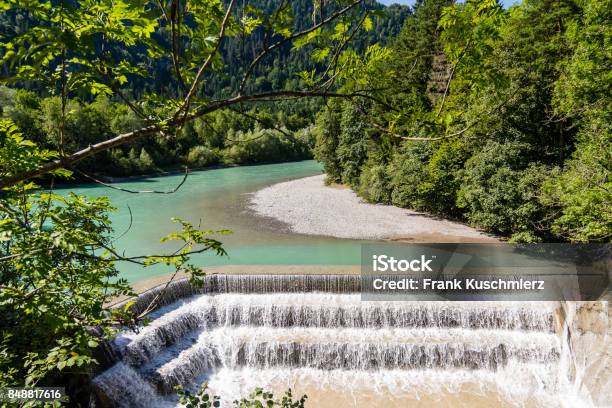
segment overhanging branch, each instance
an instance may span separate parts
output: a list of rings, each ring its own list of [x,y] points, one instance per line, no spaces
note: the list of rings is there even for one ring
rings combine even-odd
[[[239,88],[239,94],[243,93],[246,83],[246,82],[251,75],[256,66],[260,63],[262,59],[276,49],[288,43],[315,31],[328,23],[345,14],[359,4],[364,2],[364,0],[357,0],[335,13],[324,19],[318,23],[306,29],[278,41],[270,46],[266,46],[262,52],[252,61],[244,75]]]
[[[134,141],[143,137],[147,136],[180,126],[184,123],[215,111],[241,103],[286,97],[332,97],[349,99],[358,97],[371,98],[369,95],[357,92],[347,94],[332,92],[298,91],[279,91],[248,95],[239,95],[224,100],[214,101],[195,110],[187,115],[159,122],[134,131],[118,135],[113,138],[91,145],[74,153],[44,164],[34,169],[21,173],[8,176],[0,179],[0,189],[9,187],[23,181],[44,175],[62,168],[68,168],[80,161],[96,154]]]

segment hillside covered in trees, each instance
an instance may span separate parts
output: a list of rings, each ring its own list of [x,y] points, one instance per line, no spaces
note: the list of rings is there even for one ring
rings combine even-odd
[[[317,116],[316,158],[324,164],[330,183],[347,183],[367,201],[391,204],[464,220],[475,226],[520,242],[567,240],[585,242],[610,242],[612,238],[612,170],[611,97],[612,93],[611,2],[607,0],[528,0],[505,11],[494,1],[469,2],[453,5],[447,0],[426,0],[419,3],[390,47],[389,56],[377,65],[367,80],[375,85],[371,100],[332,101]],[[344,86],[350,89],[353,85],[349,80]]]
[[[222,164],[247,164],[311,159],[314,140],[312,129],[315,114],[323,105],[320,99],[300,99],[264,104],[255,109],[239,106],[211,114],[185,124],[170,138],[160,135],[103,153],[101,157],[83,162],[81,170],[103,176],[122,176],[153,173],[160,170],[186,165],[193,168]],[[111,95],[112,89],[104,87],[69,94],[66,102],[68,114],[63,129],[68,150],[76,150],[105,139],[111,135],[135,130],[145,125],[147,121],[127,105],[128,101],[140,106],[143,111],[156,106],[155,95],[179,96],[181,85],[175,74],[171,58],[151,60],[143,46],[128,51],[111,43],[113,53],[147,72],[146,77],[130,76],[129,87],[121,94]],[[323,64],[310,57],[313,46],[294,47],[289,43],[265,57],[242,85],[241,81],[249,67],[244,62],[255,58],[265,44],[278,40],[277,36],[268,38],[261,28],[248,35],[227,38],[221,49],[223,70],[210,74],[202,94],[214,100],[230,94],[243,86],[245,91],[254,92],[299,88],[305,81],[294,73],[322,69]],[[58,149],[62,103],[60,96],[52,94],[34,81],[17,81],[0,88],[0,114],[15,123],[29,139],[48,149]],[[348,46],[362,53],[369,45],[376,43],[384,44],[397,35],[410,9],[405,6],[393,5],[388,8],[371,1],[372,9],[381,12],[371,19],[371,28],[356,32]],[[23,35],[35,21],[24,10],[12,10],[0,17],[1,35],[8,41]],[[286,12],[284,24],[292,24],[294,30],[302,30],[312,21],[314,8],[311,0],[280,2]],[[251,10],[272,14],[279,5],[278,1],[259,0],[237,2],[234,11],[237,18],[243,18]],[[15,71],[8,62],[1,66],[5,76],[10,77]],[[170,47],[171,39],[162,33],[157,33],[161,44]],[[185,53],[190,52],[190,42],[184,39]]]

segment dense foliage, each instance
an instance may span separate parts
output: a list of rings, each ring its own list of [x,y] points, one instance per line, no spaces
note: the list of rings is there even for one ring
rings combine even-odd
[[[385,9],[370,1],[235,1],[205,0],[145,2],[125,1],[8,1],[0,2],[0,62],[2,72],[0,142],[0,385],[54,385],[93,362],[92,351],[102,339],[88,328],[130,324],[143,316],[130,316],[129,311],[110,313],[105,304],[112,297],[130,292],[127,283],[117,278],[116,262],[166,263],[175,271],[188,269],[196,282],[202,273],[187,263],[191,251],[211,250],[224,254],[221,243],[181,220],[182,231],[165,238],[180,241],[180,250],[168,256],[143,256],[124,259],[113,245],[109,200],[76,196],[62,197],[38,187],[32,180],[43,175],[48,182],[81,173],[136,174],[185,163],[193,167],[304,159],[312,149],[327,171],[328,181],[348,184],[367,200],[394,204],[455,218],[518,241],[560,240],[609,242],[612,238],[612,182],[610,0],[528,0],[505,11],[494,0],[468,1],[456,4],[449,0],[420,0],[389,47],[384,46],[409,13],[402,6]],[[253,406],[258,406],[273,397],[260,391]]]
[[[307,397],[305,394],[297,400],[293,399],[292,389],[288,389],[280,399],[275,399],[273,393],[264,390],[260,388],[257,388],[250,393],[248,397],[233,401],[233,407],[238,408],[304,408]],[[222,402],[219,396],[210,396],[206,382],[197,392],[193,393],[178,386],[179,402],[185,406],[191,408],[205,408],[220,407]]]
[[[125,279],[118,278],[117,261],[132,262],[148,266],[162,263],[176,270],[190,271],[195,284],[202,274],[188,263],[190,253],[212,250],[221,255],[226,254],[219,242],[206,236],[209,232],[199,231],[181,220],[182,231],[168,235],[162,241],[173,240],[181,243],[178,249],[167,255],[147,255],[124,258],[114,246],[113,232],[108,215],[113,209],[107,197],[91,198],[74,195],[62,196],[49,191],[41,191],[34,183],[21,183],[3,191],[0,203],[0,313],[0,386],[54,384],[63,385],[68,384],[64,377],[87,373],[86,367],[96,362],[91,352],[113,332],[112,325],[133,325],[144,316],[131,316],[128,309],[109,312],[105,304],[118,296],[133,294]],[[40,149],[32,142],[24,139],[17,127],[8,121],[0,121],[0,176],[26,171],[58,153]],[[66,176],[66,170],[53,172],[55,176]]]
[[[142,31],[153,30],[153,37],[140,44],[129,38],[119,37],[132,52],[127,53],[114,42],[104,44],[94,35],[85,51],[77,52],[70,61],[74,64],[64,79],[70,84],[66,95],[58,95],[20,71],[11,62],[15,41],[28,34],[28,25],[37,24],[36,12],[13,9],[2,15],[2,33],[9,46],[0,52],[6,62],[2,66],[12,88],[0,87],[0,113],[5,118],[11,119],[32,141],[45,148],[58,150],[61,141],[65,150],[76,151],[114,135],[137,130],[149,122],[138,112],[157,107],[159,94],[165,97],[180,96],[180,86],[171,58],[151,58],[146,48],[171,47],[169,33],[154,25],[140,27]],[[161,134],[101,153],[95,160],[81,161],[80,170],[100,175],[119,176],[149,173],[180,166],[201,167],[222,164],[244,164],[311,159],[314,140],[310,127],[316,113],[322,107],[321,100],[299,99],[260,104],[256,109],[244,106],[211,113],[181,127],[172,140]],[[219,71],[211,72],[202,93],[213,98],[220,98],[238,91],[251,59],[272,40],[262,28],[245,28],[245,32],[227,38],[220,48]],[[310,58],[313,45],[297,47],[288,42],[276,52],[264,57],[245,82],[244,89],[250,92],[297,89],[305,83],[297,73],[323,68],[323,60]],[[238,2],[233,13],[244,20],[249,11],[256,10],[261,20],[281,5],[286,15],[279,15],[282,24],[301,30],[308,27],[314,12],[312,0],[284,2],[258,0],[250,2]],[[371,29],[357,31],[348,46],[360,52],[374,42],[383,44],[396,35],[409,11],[408,7],[395,5],[384,9],[384,13],[371,18]],[[98,59],[106,65],[108,70],[98,81],[85,85],[79,75],[85,76],[82,65],[91,68]],[[96,48],[111,47],[111,55],[100,55]],[[186,54],[193,40],[186,36],[183,40]],[[371,2],[372,10],[382,10],[384,6]],[[129,100],[140,106],[139,110],[130,109]],[[117,66],[110,66],[113,60],[120,60]],[[121,93],[116,92],[120,83],[123,88]],[[67,113],[61,121],[63,109]]]
[[[560,240],[609,242],[612,238],[612,137],[610,132],[612,47],[610,22],[612,3],[608,0],[528,0],[505,11],[494,1],[470,1],[454,5],[444,0],[426,0],[419,3],[391,47],[389,56],[378,63],[378,71],[370,79],[380,91],[374,92],[377,101],[367,106],[355,100],[327,105],[317,117],[315,155],[324,164],[330,182],[347,183],[367,200],[387,203],[462,219],[479,228],[520,241]]]
[[[91,173],[134,174],[183,163],[194,166],[301,159],[308,156],[312,147],[312,117],[326,97],[355,98],[362,93],[337,94],[335,82],[346,77],[342,72],[361,54],[376,56],[366,44],[392,34],[408,9],[394,6],[389,20],[377,3],[364,1],[288,2],[198,0],[146,2],[117,0],[56,2],[47,0],[22,2],[10,0],[0,3],[0,67],[2,71],[0,140],[0,386],[67,385],[71,404],[77,404],[78,376],[88,376],[96,362],[94,351],[119,326],[135,327],[156,306],[157,298],[137,316],[130,309],[130,301],[123,310],[109,309],[108,301],[132,291],[125,281],[118,278],[116,262],[133,262],[145,267],[163,263],[173,272],[186,271],[195,285],[201,283],[202,271],[189,264],[189,255],[205,251],[226,254],[220,242],[208,236],[229,231],[202,231],[177,218],[181,230],[162,238],[162,242],[177,241],[171,253],[124,257],[122,248],[114,248],[115,236],[107,214],[113,209],[109,200],[72,195],[65,197],[53,193],[53,183],[80,174],[91,179]],[[305,399],[293,402],[290,393],[276,402],[270,394],[257,391],[250,399],[238,402],[238,406],[303,406]],[[43,177],[44,189],[33,181]]]
[[[124,147],[110,150],[93,159],[82,162],[79,169],[88,173],[116,176],[146,174],[181,165],[196,168],[224,164],[246,164],[310,159],[314,141],[307,110],[299,114],[287,114],[282,110],[274,113],[260,112],[249,112],[245,114],[232,110],[222,110],[185,124],[171,141],[161,135],[136,142]],[[73,99],[67,103],[68,112],[63,128],[66,149],[77,150],[116,134],[132,131],[145,125],[145,121],[140,118],[123,103],[114,101],[103,95],[88,103]],[[32,91],[0,87],[0,108],[3,116],[11,121],[39,146],[50,149],[58,149],[61,104],[60,98],[54,96],[41,98]]]

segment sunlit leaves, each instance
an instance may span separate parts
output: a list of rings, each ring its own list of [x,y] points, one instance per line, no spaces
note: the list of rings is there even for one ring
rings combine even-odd
[[[371,31],[373,28],[373,23],[371,18],[369,17],[371,16],[367,16],[364,20],[363,25],[363,27],[365,31]]]
[[[323,31],[320,27],[299,38],[293,41],[293,46],[297,49],[302,47],[315,41],[318,37],[322,35]]]
[[[555,82],[552,104],[559,122],[572,120],[578,130],[576,147],[564,169],[546,182],[543,189],[545,203],[560,209],[561,215],[553,221],[552,231],[573,241],[584,242],[601,241],[610,243],[612,227],[612,148],[612,130],[610,114],[612,107],[610,97],[612,86],[612,72],[609,68],[612,57],[612,29],[609,22],[612,17],[612,2],[608,0],[602,1],[588,0],[583,2],[584,7],[582,17],[568,23],[564,37],[571,46],[574,53],[558,65],[561,71],[559,80]]]
[[[44,149],[38,149],[34,143],[25,139],[15,125],[9,120],[4,119],[0,121],[0,177],[6,177],[25,172],[36,168],[42,163],[48,160],[58,158],[58,153]],[[57,170],[54,174],[63,176],[67,176],[71,173],[66,170]]]
[[[3,334],[13,353],[0,361],[0,372],[11,368],[20,374],[11,383],[0,379],[1,385],[34,385],[53,372],[60,372],[96,362],[91,356],[91,348],[98,347],[99,339],[88,331],[88,327],[108,324],[107,317],[103,312],[103,304],[113,296],[130,294],[126,281],[118,278],[113,260],[95,251],[102,245],[111,245],[109,238],[110,230],[107,212],[112,209],[107,198],[88,199],[84,197],[72,195],[64,197],[51,193],[32,191],[33,186],[18,185],[5,192],[0,211],[0,236],[3,242],[0,248],[0,312],[4,318]]]
[[[339,40],[343,38],[346,34],[350,28],[350,24],[347,22],[339,22],[335,27],[334,32],[331,38],[335,40]]]
[[[211,251],[220,256],[227,255],[222,243],[216,239],[209,237],[212,235],[225,235],[233,233],[229,230],[201,230],[195,227],[190,223],[178,218],[172,218],[174,222],[181,225],[182,230],[171,233],[161,238],[160,242],[164,243],[175,241],[180,244],[179,249],[172,253],[161,255],[154,255],[145,257],[144,262],[145,266],[150,266],[158,264],[164,264],[172,267],[177,271],[184,271],[189,277],[191,282],[196,285],[201,285],[204,274],[201,269],[189,263],[190,257],[196,253]]]
[[[339,73],[339,77],[343,80],[344,87],[349,90],[356,91],[362,89],[367,89],[372,86],[374,78],[381,80],[388,74],[383,71],[384,63],[388,61],[391,56],[391,52],[388,48],[380,46],[379,44],[375,44],[368,47],[363,55],[360,55],[353,50],[347,50],[342,53],[339,58],[339,65],[343,66],[343,70]]]
[[[328,47],[324,47],[326,48],[321,48],[313,50],[312,55],[313,60],[316,62],[320,62],[324,60],[330,53],[331,49]]]
[[[4,79],[5,83],[27,80],[43,82],[50,91],[55,92],[67,85],[66,92],[84,92],[94,94],[112,94],[113,90],[107,85],[111,81],[106,72],[113,72],[117,76],[126,78],[127,74],[142,74],[124,61],[116,61],[112,54],[101,50],[110,48],[111,44],[118,44],[125,48],[144,46],[151,55],[159,54],[159,47],[151,37],[158,27],[158,20],[153,17],[148,9],[139,3],[119,0],[111,2],[91,0],[81,0],[75,3],[64,3],[53,5],[51,1],[44,0],[29,2],[9,2],[4,5],[4,11],[15,10],[27,11],[35,20],[29,30],[19,35],[0,38],[0,47],[4,52],[1,62],[13,67],[13,75]],[[119,86],[124,86],[128,80],[116,81]]]
[[[201,230],[195,227],[190,223],[178,218],[172,218],[173,221],[181,225],[182,229],[179,231],[171,233],[161,238],[162,243],[170,241],[178,241],[182,243],[181,249],[174,255],[171,257],[187,254],[193,250],[195,246],[201,245],[208,250],[212,250],[218,255],[226,255],[226,252],[222,245],[218,240],[210,238],[209,235],[224,235],[231,234],[231,230]]]
[[[445,55],[451,63],[456,65],[460,62],[467,70],[478,71],[483,63],[483,58],[490,54],[494,43],[499,37],[499,27],[503,24],[506,14],[500,5],[494,0],[479,1],[471,0],[461,4],[457,4],[444,8],[437,26],[442,30],[442,37]]]
[[[262,21],[260,18],[247,15],[246,15],[241,18],[241,23],[245,34],[251,34],[255,29],[261,25]]]
[[[176,220],[182,229],[163,238],[161,242],[177,242],[180,248],[167,254],[145,255],[128,258],[113,247],[113,232],[108,214],[114,210],[107,197],[90,198],[71,193],[65,196],[39,190],[33,183],[19,184],[4,190],[0,205],[0,314],[4,317],[0,353],[0,372],[8,374],[0,376],[0,386],[13,385],[33,385],[51,375],[58,375],[67,370],[95,363],[91,349],[97,347],[104,336],[112,333],[111,324],[134,325],[140,318],[131,311],[129,301],[124,309],[106,313],[106,304],[113,298],[132,294],[127,282],[117,276],[116,261],[131,261],[145,265],[164,264],[189,275],[192,284],[201,284],[205,272],[189,263],[190,256],[196,253],[210,251],[218,255],[226,254],[221,242],[209,236],[228,234],[227,230],[203,231],[186,221]],[[13,124],[3,121],[1,129],[0,162],[7,173],[33,165],[43,158],[49,158],[52,153],[38,150],[34,144],[24,139]],[[110,328],[95,334],[90,331],[91,327]],[[12,167],[3,164],[13,162]]]
[[[310,71],[304,71],[300,72],[297,74],[300,79],[308,86],[313,86],[316,82],[316,72],[314,69]]]

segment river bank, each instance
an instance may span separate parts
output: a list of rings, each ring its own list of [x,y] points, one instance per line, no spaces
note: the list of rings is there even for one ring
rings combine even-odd
[[[275,184],[258,191],[251,196],[250,209],[260,216],[271,218],[286,224],[291,231],[295,233],[353,239],[392,240],[416,242],[499,242],[496,238],[463,224],[439,218],[426,214],[389,205],[371,204],[362,201],[352,190],[324,185],[325,175],[317,175]]]

